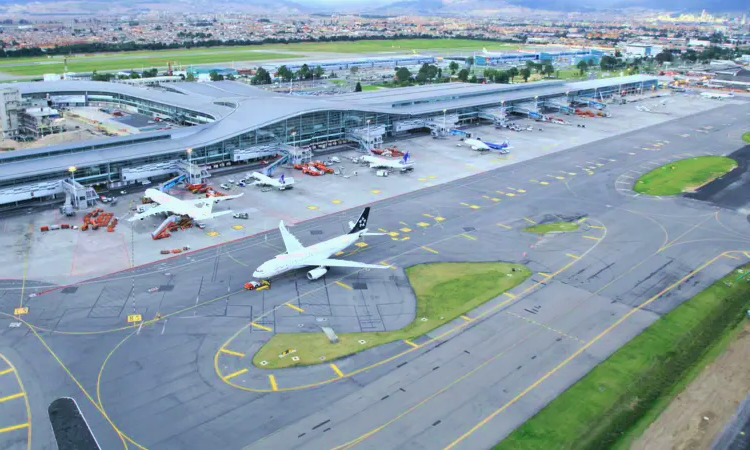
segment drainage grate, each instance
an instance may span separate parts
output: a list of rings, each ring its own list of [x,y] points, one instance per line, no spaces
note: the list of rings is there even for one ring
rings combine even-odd
[[[353,290],[367,290],[368,288],[367,283],[363,282],[353,282],[352,285]]]
[[[174,285],[160,285],[158,289],[159,292],[168,292],[173,291],[174,287]]]
[[[310,234],[313,235],[322,235],[323,233],[323,231],[321,230],[310,230]]]
[[[77,286],[68,286],[70,287],[66,287],[61,290],[61,293],[66,294],[72,294],[77,292],[78,288]]]
[[[471,232],[476,230],[476,228],[474,227],[463,227],[463,230],[466,232]]]

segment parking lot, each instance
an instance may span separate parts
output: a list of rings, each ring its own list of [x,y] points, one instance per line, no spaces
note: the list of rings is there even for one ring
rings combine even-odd
[[[80,225],[84,210],[74,218],[64,218],[57,209],[0,219],[0,245],[9,250],[0,259],[6,268],[5,277],[26,278],[57,283],[68,283],[158,260],[164,257],[159,251],[167,249],[203,248],[277,228],[280,220],[290,225],[313,218],[352,209],[340,218],[342,233],[346,230],[346,222],[356,218],[360,206],[477,174],[499,167],[521,163],[542,156],[720,106],[727,103],[693,96],[680,96],[609,107],[612,118],[584,118],[566,115],[569,125],[541,124],[525,119],[518,119],[519,125],[532,126],[533,131],[514,132],[488,125],[465,128],[476,137],[495,142],[510,141],[510,154],[473,151],[460,141],[458,136],[436,139],[423,135],[393,141],[402,151],[409,151],[415,164],[415,170],[406,174],[394,173],[387,177],[376,176],[375,170],[355,164],[347,158],[360,155],[354,151],[337,154],[342,162],[332,165],[343,174],[312,177],[290,168],[278,169],[272,175],[295,179],[294,188],[289,190],[264,189],[250,185],[224,190],[229,194],[244,193],[242,197],[217,204],[214,211],[231,210],[248,214],[247,221],[227,215],[206,221],[206,229],[193,228],[173,233],[168,239],[153,241],[150,233],[164,220],[160,216],[134,222],[126,221],[140,201],[142,191],[120,196],[116,205],[98,205],[121,219],[114,232],[60,230],[42,233],[39,226],[67,223]],[[245,172],[211,177],[208,183],[217,188],[230,179],[239,180]],[[194,194],[178,186],[168,193],[179,198],[195,198]],[[647,105],[651,112],[636,109],[636,105]],[[314,242],[314,238],[302,237],[303,244]],[[539,174],[543,177],[555,174]]]

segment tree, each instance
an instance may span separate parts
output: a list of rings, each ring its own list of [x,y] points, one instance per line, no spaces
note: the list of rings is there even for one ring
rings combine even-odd
[[[524,67],[526,68],[521,69],[520,74],[521,76],[524,80],[524,82],[527,82],[531,75],[531,71],[528,67]]]
[[[223,75],[218,73],[219,72],[215,70],[211,70],[209,74],[210,78],[211,81],[215,82],[224,80],[224,76]]]
[[[144,78],[149,78],[156,77],[158,74],[158,70],[155,68],[151,68],[153,69],[144,70],[142,76]]]
[[[100,74],[96,72],[98,71],[93,71],[91,79],[93,80],[91,81],[110,81],[113,77],[114,79],[115,75],[110,73]]]
[[[472,56],[468,56],[465,61],[468,66],[469,64],[470,68],[475,62],[475,58]]]
[[[297,74],[298,78],[303,80],[308,79],[312,77],[312,74],[307,64],[303,64],[297,72]]]
[[[614,56],[619,58],[622,57],[622,54],[620,50],[615,50],[615,54]]]
[[[294,75],[290,69],[288,69],[286,65],[282,65],[277,69],[277,73],[280,78],[284,81],[291,81],[294,76]]]
[[[469,80],[470,83],[477,83],[478,81],[478,79],[476,75],[474,74],[472,74],[470,79]]]
[[[459,71],[457,76],[460,81],[465,82],[469,79],[469,70],[464,68]]]
[[[256,71],[255,75],[251,78],[251,84],[255,85],[270,84],[272,81],[270,73],[266,69],[259,67]]]
[[[669,50],[665,49],[663,49],[660,53],[655,56],[656,61],[660,64],[662,64],[666,62],[671,62],[674,60],[674,56]]]
[[[511,82],[513,82],[513,79],[520,74],[517,68],[515,67],[511,67],[507,72]]]
[[[605,55],[601,57],[600,66],[603,71],[604,70],[614,70],[617,66],[619,62],[618,59],[610,55]]]
[[[410,81],[412,76],[411,72],[405,67],[400,67],[396,73],[396,78],[399,83],[406,83]]]
[[[185,81],[189,82],[193,82],[196,81],[196,77],[195,76],[192,72],[188,72],[186,76]]]
[[[359,67],[357,66],[351,66],[350,69],[350,73],[353,75],[357,74],[359,70]]]
[[[314,68],[313,73],[314,77],[321,78],[325,73],[323,68],[319,65]]]
[[[449,71],[450,69],[451,75],[454,75],[459,68],[459,66],[456,61],[451,61],[448,66]]]
[[[498,71],[494,78],[495,82],[503,84],[508,84],[510,79],[509,74],[507,71]]]
[[[575,65],[578,69],[579,73],[579,75],[584,75],[585,73],[588,69],[588,65],[585,60],[581,60]],[[604,68],[604,66],[601,67]]]
[[[360,82],[357,82],[355,88],[354,92],[362,92],[362,87]]]
[[[488,68],[486,69],[485,69],[483,74],[486,81],[489,81],[494,82],[498,71],[496,69]]]
[[[554,74],[555,70],[552,64],[548,63],[549,64],[544,64],[542,70],[542,74],[546,76],[550,76]]]
[[[137,73],[138,72],[133,71],[131,71],[129,75],[129,78],[132,79],[138,79],[142,77]]]

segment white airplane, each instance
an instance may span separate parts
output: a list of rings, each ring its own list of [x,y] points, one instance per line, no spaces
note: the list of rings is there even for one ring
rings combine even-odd
[[[723,99],[730,98],[734,97],[734,93],[731,92],[726,94],[711,92],[702,92],[701,94],[704,98],[719,99]]]
[[[223,215],[233,213],[230,210],[213,213],[212,210],[214,203],[241,197],[243,194],[188,200],[181,200],[156,189],[147,189],[144,195],[159,204],[154,206],[141,213],[135,215],[127,220],[129,221],[142,220],[146,217],[161,213],[172,213],[180,215],[186,215],[195,220],[203,220],[217,217]]]
[[[484,142],[479,139],[475,139],[471,138],[469,139],[465,139],[463,142],[470,146],[472,150],[484,151],[488,151],[492,148]]]
[[[281,190],[292,188],[294,183],[294,178],[285,179],[284,175],[282,174],[279,179],[275,179],[266,175],[256,172],[247,175],[249,178],[253,178],[256,180],[252,185],[261,186],[269,186],[277,188]]]
[[[482,51],[483,54],[487,56],[501,56],[504,54],[501,52],[491,52],[489,51],[485,48],[483,48]]]
[[[374,168],[395,169],[403,172],[413,170],[415,163],[413,162],[409,162],[409,152],[406,152],[401,160],[387,159],[369,155],[363,156],[361,157],[361,161],[369,163],[369,168]]]
[[[259,279],[267,279],[289,271],[311,266],[318,266],[307,272],[307,279],[316,280],[325,275],[330,267],[342,267],[376,269],[385,269],[389,266],[368,264],[345,260],[329,259],[332,255],[350,246],[362,236],[382,235],[384,233],[367,233],[366,227],[370,208],[367,206],[356,223],[352,222],[349,223],[351,229],[348,234],[333,238],[305,248],[285,227],[283,221],[280,222],[279,229],[287,251],[260,265],[252,275]]]

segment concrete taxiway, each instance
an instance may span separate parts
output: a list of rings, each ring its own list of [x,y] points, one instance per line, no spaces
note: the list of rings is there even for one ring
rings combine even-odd
[[[296,273],[276,281],[270,291],[248,292],[241,289],[251,269],[281,251],[279,232],[270,232],[60,288],[50,288],[48,279],[5,280],[0,290],[0,351],[12,364],[26,394],[0,403],[0,408],[13,408],[12,423],[0,425],[0,443],[8,448],[54,448],[45,407],[57,397],[72,396],[78,402],[102,448],[368,448],[489,448],[652,321],[736,266],[750,261],[745,204],[730,209],[696,198],[651,198],[631,195],[626,185],[641,173],[670,160],[706,154],[729,154],[739,149],[750,106],[739,101],[715,109],[373,203],[369,226],[392,234],[370,238],[341,257],[362,262],[393,264],[397,269],[361,271],[334,269],[315,283]],[[340,360],[309,367],[269,371],[251,363],[255,350],[276,331],[317,331],[321,324],[331,324],[338,332],[393,330],[414,319],[414,301],[402,268],[426,261],[508,261],[526,264],[534,273],[530,279],[502,296],[410,343],[395,342]],[[291,229],[305,245],[340,233],[360,209],[343,210],[302,222]],[[558,215],[580,223],[578,232],[540,237],[520,231],[530,223],[554,220]],[[140,328],[126,322],[131,314],[140,314],[147,322]],[[11,396],[14,384],[0,376],[0,384]],[[29,313],[13,318],[13,311],[26,306]]]

